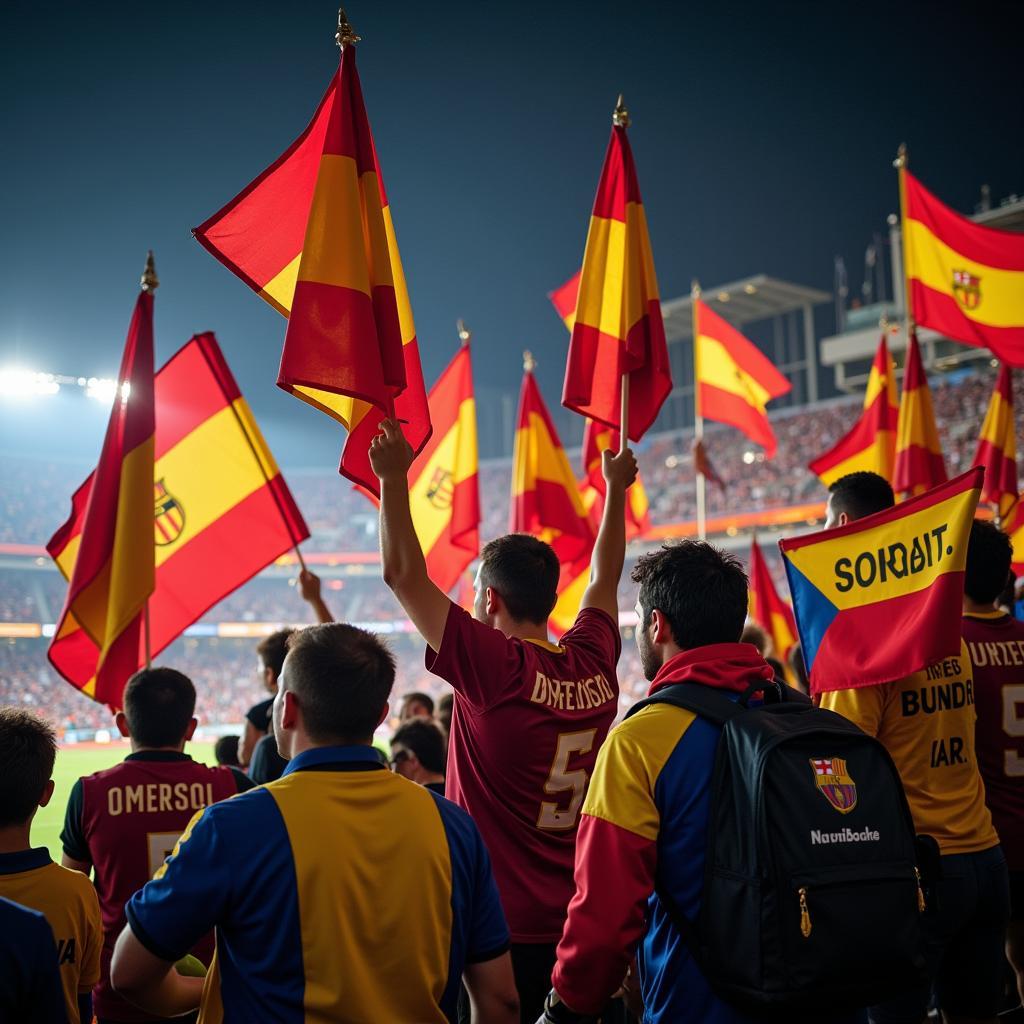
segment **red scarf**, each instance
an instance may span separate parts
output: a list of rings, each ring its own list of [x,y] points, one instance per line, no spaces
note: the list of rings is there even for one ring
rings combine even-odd
[[[771,667],[751,644],[741,643],[723,643],[704,646],[681,652],[671,658],[662,665],[650,687],[649,696],[668,684],[678,683],[694,683],[741,693],[753,683],[773,681],[774,673]]]

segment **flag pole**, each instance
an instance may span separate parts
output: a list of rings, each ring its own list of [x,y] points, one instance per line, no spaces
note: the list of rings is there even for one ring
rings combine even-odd
[[[471,338],[471,332],[465,325],[464,321],[460,318],[457,321],[457,331],[461,346],[464,347],[468,346]]]
[[[695,445],[702,445],[704,430],[704,424],[700,406],[700,389],[698,359],[698,304],[701,294],[699,282],[694,278],[691,288],[694,371],[694,403],[695,425],[694,437]],[[697,529],[700,540],[706,540],[706,478],[699,465],[695,461],[696,477]]]
[[[155,268],[154,254],[152,250],[148,250],[145,267],[140,280],[140,286],[142,291],[152,294],[160,284]],[[145,666],[148,670],[152,664],[149,596],[147,596],[143,608],[144,645],[145,661]],[[123,386],[124,381],[118,384]],[[154,563],[155,561],[155,548],[154,550]]]
[[[905,343],[909,347],[911,333],[915,326],[913,317],[911,293],[908,270],[907,251],[906,206],[906,184],[905,175],[909,160],[908,150],[905,143],[901,143],[898,149],[897,159],[892,163],[898,172],[898,179],[900,210],[902,262],[902,277],[904,316],[904,326],[906,333]]]
[[[623,374],[620,380],[620,434],[619,453],[624,452],[628,446],[629,440],[630,373]],[[612,117],[613,126],[627,129],[631,122],[629,112],[624,103],[623,94],[619,93]]]

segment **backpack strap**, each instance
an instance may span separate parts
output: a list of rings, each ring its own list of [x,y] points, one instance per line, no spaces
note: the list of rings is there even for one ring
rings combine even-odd
[[[658,690],[655,694],[640,701],[627,712],[625,718],[629,718],[646,707],[656,704],[668,704],[688,710],[720,726],[743,712],[745,708],[721,692],[711,687],[692,683],[675,683]]]

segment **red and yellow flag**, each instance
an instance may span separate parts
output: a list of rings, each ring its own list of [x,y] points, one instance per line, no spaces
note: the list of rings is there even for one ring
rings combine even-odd
[[[637,442],[650,427],[673,386],[657,285],[645,216],[625,125],[615,122],[601,175],[586,243],[565,376],[562,403],[568,408],[613,427],[620,427],[620,393],[622,376],[630,374],[628,437]]]
[[[797,640],[797,630],[794,616],[791,608],[778,593],[764,557],[755,538],[751,542],[750,565],[750,594],[749,617],[766,631],[772,640],[775,657],[788,668],[788,654]]]
[[[830,450],[809,464],[810,470],[818,476],[826,487],[847,474],[859,471],[875,472],[891,482],[893,475],[898,417],[894,364],[883,333],[879,344],[869,377],[864,402],[863,414],[851,430]]]
[[[602,471],[602,453],[606,450],[618,451],[620,440],[619,431],[588,419],[585,425],[582,452],[584,477],[579,486],[585,506],[590,513],[595,532],[599,526],[603,512],[603,501],[606,491],[606,484]],[[639,475],[626,493],[626,532],[627,540],[643,536],[650,529],[649,500]]]
[[[905,496],[916,495],[948,480],[935,420],[929,384],[921,359],[916,332],[911,332],[908,343],[902,394],[899,408],[894,472],[892,482],[894,491]]]
[[[281,387],[341,422],[350,431],[341,457],[340,472],[375,495],[380,485],[369,464],[368,447],[382,417],[394,411],[415,451],[420,452],[430,435],[430,420],[413,319],[390,210],[365,109],[355,63],[355,46],[344,46],[340,66],[309,126],[281,157],[222,209],[193,232],[200,243],[289,320],[278,379]]]
[[[477,430],[470,350],[468,343],[463,345],[430,391],[429,400],[433,434],[411,467],[409,492],[413,521],[424,552],[430,577],[441,590],[448,593],[479,552],[480,501],[479,496]]]
[[[754,442],[764,447],[767,459],[773,457],[777,449],[777,442],[767,415],[767,402],[791,391],[791,384],[756,346],[699,299],[694,297],[694,314],[695,376],[697,383],[697,407],[699,416],[734,426]]]
[[[47,657],[66,680],[99,701],[112,704],[119,699],[123,686],[145,656],[143,622],[145,604],[154,590],[155,570],[151,528],[155,422],[154,385],[153,291],[145,289],[137,298],[117,379],[118,385],[96,471],[87,495],[76,494],[77,529],[74,560],[62,570],[70,581],[63,608]],[[88,652],[90,671],[83,677],[79,670],[83,651]]]
[[[980,492],[982,472],[976,468],[928,492],[888,509],[835,529],[781,541],[799,635],[812,693],[882,684],[898,679],[960,652],[964,573],[969,535]]]
[[[962,342],[991,349],[1001,360],[1015,366],[1024,366],[1024,234],[1001,230],[974,223],[942,203],[902,166],[900,171],[905,269],[914,321]]]
[[[212,334],[197,335],[166,363],[149,385],[155,404],[155,436],[151,434],[143,484],[145,518],[133,549],[132,574],[144,577],[146,566],[156,567],[149,607],[152,654],[157,654],[210,608],[274,560],[309,536],[309,531]],[[51,660],[69,682],[99,702],[118,708],[127,678],[146,662],[137,614],[128,643],[116,647],[116,667],[89,633],[68,618],[62,622],[51,648]],[[103,460],[98,468],[73,494],[71,518],[52,537],[47,548],[62,573],[72,580],[69,599],[88,552],[90,519],[101,495]],[[136,389],[133,384],[127,408],[135,406]]]
[[[522,384],[513,457],[512,492],[510,531],[533,534],[551,545],[563,566],[570,566],[593,546],[594,534],[589,515],[584,507],[570,463],[530,369],[526,369]]]
[[[579,271],[558,288],[548,294],[549,298],[568,330],[572,333],[575,323],[577,302],[580,284],[581,272]]]
[[[1008,515],[1008,522],[1003,524],[1003,528],[1010,536],[1012,547],[1012,561],[1011,568],[1018,577],[1024,575],[1024,493],[1022,493]]]
[[[1016,460],[1016,433],[1013,403],[1012,370],[1004,363],[1000,367],[995,387],[984,420],[974,461],[974,466],[984,466],[985,472],[981,499],[994,505],[1001,519],[1006,519],[1017,501],[1019,489]]]

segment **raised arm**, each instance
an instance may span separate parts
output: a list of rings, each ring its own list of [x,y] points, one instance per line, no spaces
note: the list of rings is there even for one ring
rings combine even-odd
[[[633,452],[628,448],[618,454],[606,449],[602,454],[602,472],[606,482],[606,492],[602,518],[592,558],[590,581],[581,601],[581,608],[599,608],[618,622],[618,588],[625,557],[625,512],[626,490],[636,480],[637,466]]]
[[[298,584],[302,598],[305,602],[309,604],[315,615],[318,623],[329,623],[334,621],[334,617],[323,600],[321,594],[321,582],[318,576],[306,569],[301,569],[298,578]]]
[[[388,419],[381,423],[382,432],[372,439],[369,451],[371,465],[381,483],[380,522],[380,538],[383,581],[392,591],[427,644],[436,651],[440,648],[451,602],[429,578],[425,560],[411,515],[408,486],[408,472],[414,456],[396,421]]]

